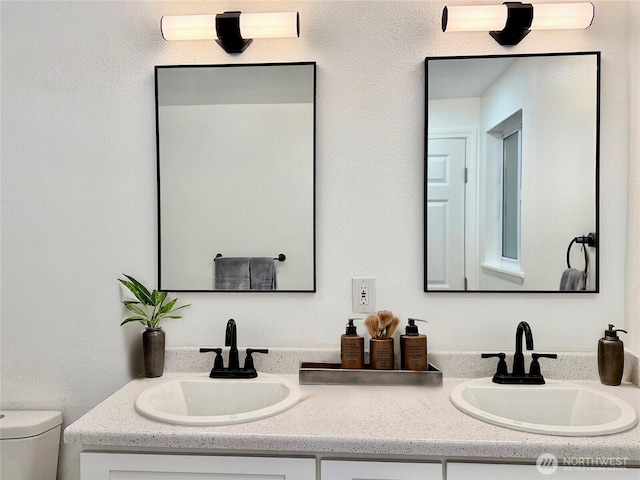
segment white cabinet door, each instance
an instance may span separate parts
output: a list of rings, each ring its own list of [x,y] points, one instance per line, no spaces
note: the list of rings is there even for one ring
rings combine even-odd
[[[614,468],[609,469],[582,467],[564,467],[560,465],[553,471],[553,467],[542,467],[542,471],[535,465],[497,464],[463,463],[446,463],[446,480],[488,480],[507,479],[530,480],[541,480],[545,478],[553,480],[638,480],[640,476],[640,469]]]
[[[442,473],[443,469],[442,464],[438,463],[389,462],[363,461],[323,460],[321,463],[321,480],[438,480],[442,480],[443,476]]]
[[[107,453],[84,452],[81,455],[81,480],[90,480],[201,480],[315,480],[316,468],[314,458],[243,457],[192,455],[147,454]]]

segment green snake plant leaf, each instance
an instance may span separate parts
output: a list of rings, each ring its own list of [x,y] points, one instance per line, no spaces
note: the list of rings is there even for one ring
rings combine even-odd
[[[129,289],[140,302],[146,305],[154,305],[152,296],[148,289],[134,278],[128,275],[123,274],[129,280],[128,282],[119,278],[119,281]]]
[[[153,290],[151,296],[153,303],[154,306],[161,306],[165,299],[166,299],[167,293],[165,292],[158,292],[157,290]]]
[[[121,326],[127,323],[132,322],[139,322],[145,324],[147,323],[147,320],[145,318],[133,316],[132,317],[128,317],[124,319],[124,321],[120,324]]]
[[[177,298],[170,301],[166,304],[161,306],[161,307],[158,313],[160,315],[170,312],[172,310],[178,299]]]
[[[148,315],[146,311],[139,307],[139,303],[135,302],[136,303],[130,302],[132,303],[127,302],[129,303],[125,303],[125,307],[130,311],[140,316],[145,318],[149,316]]]

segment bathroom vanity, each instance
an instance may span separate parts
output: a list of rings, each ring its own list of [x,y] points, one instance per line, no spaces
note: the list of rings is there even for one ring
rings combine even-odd
[[[151,420],[135,412],[134,403],[140,393],[152,386],[187,376],[194,373],[168,373],[157,379],[142,378],[133,380],[65,430],[65,443],[77,445],[81,451],[81,478],[86,479],[129,478],[162,478],[169,471],[174,478],[199,478],[203,474],[224,474],[224,478],[270,478],[274,475],[288,480],[399,479],[425,479],[540,478],[540,468],[554,468],[549,461],[537,467],[535,461],[556,458],[557,463],[553,478],[568,479],[637,479],[640,472],[639,426],[615,435],[584,437],[553,436],[521,432],[488,424],[462,413],[449,400],[450,391],[466,379],[446,377],[446,369],[442,387],[327,385],[300,385],[302,399],[298,404],[280,414],[253,422],[218,426],[196,426],[174,425]],[[618,387],[606,387],[595,381],[580,380],[575,383],[614,395],[640,411],[640,389],[629,382]],[[297,374],[282,375],[295,382]]]

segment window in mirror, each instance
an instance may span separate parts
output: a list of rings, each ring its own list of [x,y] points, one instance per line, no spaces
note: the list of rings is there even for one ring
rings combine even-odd
[[[566,53],[426,58],[425,248],[424,290],[428,291],[559,292],[560,282],[567,267],[567,249],[572,239],[598,230],[598,189],[600,53],[596,52]],[[588,268],[587,292],[597,292],[599,288],[598,272],[599,258],[596,247],[587,246]],[[571,265],[580,270],[586,267],[582,251],[570,252]]]
[[[502,209],[503,213],[502,230],[502,256],[510,260],[515,261],[519,260],[519,218],[520,194],[519,183],[520,161],[519,148],[520,130],[510,134],[503,139],[503,190]]]
[[[502,256],[510,260],[517,261],[519,258],[518,252],[519,248],[519,207],[520,203],[519,184],[519,163],[520,159],[519,150],[519,130],[503,138],[503,187],[502,210],[503,214],[502,227]]]

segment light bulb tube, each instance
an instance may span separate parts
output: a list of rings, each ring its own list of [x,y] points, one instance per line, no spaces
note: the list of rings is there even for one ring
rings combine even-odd
[[[244,13],[240,14],[240,31],[242,38],[248,39],[251,38],[282,38],[299,37],[299,16],[298,12],[283,12],[281,13]]]
[[[216,15],[182,15],[180,16],[163,16],[161,19],[161,31],[165,40],[213,40],[217,38],[216,27]]]
[[[442,26],[443,32],[478,31],[483,31],[502,30],[506,25],[508,10],[506,5],[492,5],[490,6],[446,6],[443,11]]]
[[[530,30],[543,29],[587,29],[591,24],[595,14],[595,8],[593,4],[588,2],[582,3],[541,4],[534,5],[533,14],[533,19]]]

